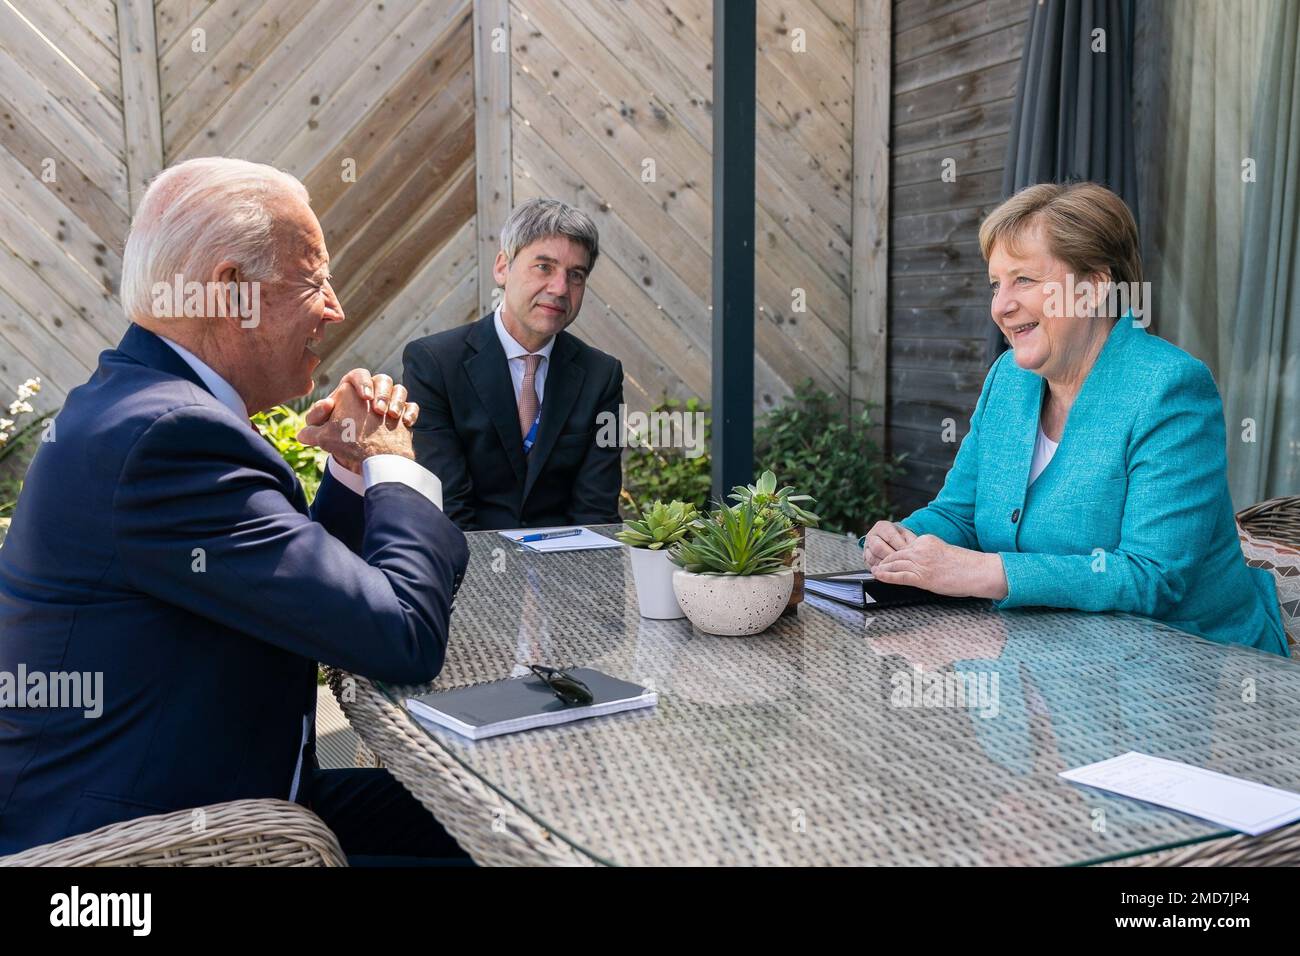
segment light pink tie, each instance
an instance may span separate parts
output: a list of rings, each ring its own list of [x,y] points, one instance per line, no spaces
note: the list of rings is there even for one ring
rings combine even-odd
[[[539,405],[535,384],[536,371],[543,356],[539,354],[528,354],[524,356],[525,368],[518,404],[518,409],[521,432],[521,437],[526,437],[536,419]]]

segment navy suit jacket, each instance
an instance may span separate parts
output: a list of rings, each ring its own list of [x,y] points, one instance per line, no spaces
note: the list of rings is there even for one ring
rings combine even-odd
[[[416,459],[441,479],[446,515],[465,531],[617,522],[621,483],[621,449],[616,443],[603,447],[598,441],[603,413],[616,422],[623,397],[622,363],[565,331],[558,334],[549,360],[536,443],[526,456],[519,429],[517,403],[506,356],[495,330],[492,313],[476,322],[412,341],[404,349],[403,383],[422,411],[413,431]]]
[[[90,381],[72,392],[30,468],[8,536],[0,550],[0,672],[102,672],[102,715],[86,718],[83,708],[0,708],[0,855],[135,817],[243,798],[288,798],[302,753],[298,800],[307,803],[315,740],[301,748],[304,714],[314,723],[317,661],[393,683],[429,682],[443,665],[451,604],[469,558],[464,536],[430,500],[402,483],[379,483],[360,497],[327,476],[311,509],[293,472],[267,441],[208,392],[188,365],[160,338],[133,324],[117,348],[104,352]]]

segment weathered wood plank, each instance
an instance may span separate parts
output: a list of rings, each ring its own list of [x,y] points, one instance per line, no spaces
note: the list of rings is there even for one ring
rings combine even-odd
[[[611,156],[639,175],[645,159],[654,159],[656,180],[642,186],[654,194],[663,209],[684,225],[706,249],[711,235],[711,183],[708,174],[711,148],[696,141],[672,112],[639,84],[605,47],[573,21],[549,22],[556,9],[538,4],[539,13],[516,27],[518,33],[528,32],[527,49],[515,55]],[[772,236],[802,275],[824,273],[835,286],[847,292],[850,284],[848,222],[837,225],[821,216],[800,214],[800,204],[768,164],[759,162],[756,169],[756,238]],[[648,109],[639,109],[634,98],[648,94],[653,98]],[[783,232],[793,241],[784,243]],[[808,279],[795,285],[808,286]]]
[[[386,93],[431,46],[439,46],[468,30],[471,14],[468,2],[458,9],[454,4],[437,11],[430,5],[436,0],[422,0],[395,32],[388,36],[347,79],[327,96],[309,102],[306,122],[284,147],[267,146],[277,166],[300,172],[312,169],[381,103]]]
[[[4,240],[15,257],[23,262],[46,286],[46,295],[62,300],[63,305],[53,304],[56,310],[65,309],[73,314],[64,328],[71,331],[80,329],[84,321],[99,336],[98,341],[88,337],[83,342],[94,342],[94,351],[116,342],[127,325],[115,295],[115,286],[112,281],[96,279],[67,254],[56,240],[32,225],[22,225],[6,232]],[[0,221],[22,222],[20,209],[9,197],[0,195]],[[35,292],[35,287],[28,285],[28,289]]]
[[[22,218],[16,221],[41,230],[52,239],[90,275],[97,285],[117,290],[121,269],[121,260],[118,251],[110,247],[67,206],[12,154],[0,148],[0,189],[18,210]]]
[[[4,282],[0,280],[0,340],[6,344],[0,352],[0,380],[9,393],[28,379],[38,377],[42,380],[42,390],[32,403],[39,413],[60,407],[68,391],[85,381],[90,371],[57,340],[50,338],[6,292]]]
[[[511,87],[510,0],[485,0],[475,5],[473,21],[474,100],[475,120],[477,261],[476,265],[478,309],[484,313],[493,308],[493,293],[497,286],[493,273],[494,263],[501,247],[500,232],[514,204]]]
[[[29,22],[107,97],[115,101],[120,106],[120,73],[116,44],[111,48],[80,20],[58,4],[42,1],[13,4],[21,16]]]
[[[49,93],[7,50],[0,48],[0,75],[4,76],[4,98],[26,121],[42,131],[42,135],[91,180],[102,186],[105,191],[125,212],[127,208],[126,167],[123,161],[121,138],[111,144],[101,140],[78,118]]]
[[[887,299],[890,202],[889,180],[890,120],[889,81],[891,9],[888,0],[855,0],[853,237],[854,243],[850,353],[850,398],[855,412],[865,404],[879,405],[886,415],[888,311]]]
[[[449,183],[460,179],[465,166],[473,164],[473,120],[467,113],[456,119],[429,151],[426,160],[401,168],[401,175],[387,183],[388,189],[376,197],[377,202],[369,208],[356,207],[356,214],[346,219],[334,215],[338,207],[331,211],[328,238],[333,243],[335,268],[347,287],[359,279],[359,272],[378,257],[379,251],[397,237],[426,206],[443,201]]]
[[[230,154],[264,162],[273,160],[287,137],[285,130],[297,130],[319,122],[313,110],[325,101],[330,93],[361,70],[377,82],[383,81],[384,63],[370,58],[378,48],[386,46],[395,38],[399,44],[405,43],[408,35],[417,37],[433,18],[417,15],[417,0],[385,0],[353,13],[342,30],[323,43],[306,62],[268,59],[255,77],[258,87],[268,86],[277,93],[248,106],[241,123],[226,125]]]
[[[123,114],[128,189],[130,194],[129,209],[135,211],[149,182],[163,167],[162,123],[153,4],[152,0],[117,0],[120,43],[119,49],[121,64]]]
[[[892,224],[892,241],[894,250],[908,247],[948,242],[976,241],[980,223],[994,207],[990,204],[895,218]]]
[[[561,114],[588,134],[564,136],[571,147],[562,156],[593,179],[603,199],[624,209],[629,205],[641,211],[627,220],[643,235],[665,236],[673,228],[655,217],[666,216],[683,231],[682,242],[694,243],[702,254],[711,255],[712,210],[697,190],[687,189],[674,168],[674,156],[652,152],[636,128],[614,117],[602,118],[596,91],[574,70],[564,65],[558,52],[536,30],[529,40],[529,62],[520,63],[516,99],[523,101],[522,113],[544,117]],[[804,243],[819,239],[791,224],[808,220],[787,213],[779,223],[761,202],[757,208],[755,237],[757,293],[762,314],[771,314],[780,326],[789,314],[795,289],[802,289],[801,299],[810,314],[846,341],[848,309],[848,263],[835,257],[837,250]],[[641,175],[645,158],[654,161],[654,182],[644,182]],[[607,162],[626,175],[605,176]],[[702,165],[708,162],[706,154],[698,159]],[[557,125],[564,132],[568,122]],[[601,135],[616,130],[619,135]]]
[[[232,44],[246,37],[257,59],[234,56],[243,45],[226,56],[230,44],[219,53],[219,59],[235,68],[235,72],[212,77],[218,86],[208,96],[194,95],[174,102],[164,115],[164,140],[169,163],[212,153],[215,145],[223,155],[235,155],[233,144],[281,94],[299,73],[307,50],[314,59],[352,22],[356,6],[354,0],[323,0],[310,6],[306,14],[285,33],[260,27],[250,32],[246,26]],[[191,85],[197,88],[203,74]]]
[[[313,206],[322,218],[346,195],[361,186],[368,173],[389,162],[410,162],[399,158],[410,140],[406,131],[419,122],[425,109],[439,112],[453,109],[454,104],[472,105],[471,45],[463,31],[450,31],[398,80],[375,107],[303,180],[311,193]],[[357,182],[347,182],[341,175],[344,159],[355,163]],[[418,140],[420,126],[416,125],[411,136]]]
[[[449,177],[433,170],[434,157],[414,172],[407,185],[441,183],[444,187],[435,193],[419,215],[411,215],[411,210],[417,207],[408,195],[395,199],[393,209],[400,209],[399,202],[405,202],[409,224],[392,235],[391,240],[360,260],[361,270],[346,277],[339,295],[346,295],[356,317],[362,320],[377,314],[417,271],[432,249],[436,249],[474,214],[472,152],[463,162],[459,171]]]
[[[935,275],[915,276],[903,275],[894,277],[890,285],[890,308],[897,308],[904,305],[919,307],[988,306],[989,294],[987,273],[961,274],[941,273]]]
[[[75,115],[105,144],[120,144],[122,137],[122,116],[120,106],[102,92],[83,74],[69,64],[61,53],[38,34],[34,27],[7,4],[0,3],[0,46],[8,50],[16,61],[24,66],[49,94]]]
[[[979,104],[915,122],[895,125],[893,130],[895,154],[901,156],[919,150],[930,149],[937,143],[954,143],[972,140],[1008,132],[1014,100],[1009,98]]]
[[[891,184],[898,186],[941,181],[944,159],[953,159],[958,174],[985,172],[1003,169],[1005,162],[1008,136],[1003,133],[958,143],[944,143],[928,149],[903,155],[891,155]]]
[[[1001,200],[1002,180],[1002,171],[998,169],[981,172],[965,172],[958,169],[952,182],[934,181],[901,186],[891,190],[890,203],[899,217],[977,205],[995,205]]]
[[[1018,60],[967,73],[897,96],[894,101],[895,123],[909,123],[944,115],[965,107],[986,103],[1002,101],[1014,97],[1020,66]]]
[[[987,304],[980,307],[973,306],[940,308],[927,308],[909,307],[891,310],[890,322],[895,334],[912,338],[928,337],[937,338],[983,338],[991,319],[989,309]]]
[[[31,123],[15,109],[0,89],[0,122],[4,128],[4,148],[49,189],[111,247],[121,251],[129,223],[126,211],[97,183],[92,180],[53,143],[46,139],[41,128]]]
[[[222,31],[215,28],[209,33],[206,52],[192,52],[190,42],[175,45],[166,51],[159,65],[160,81],[164,107],[164,138],[169,151],[181,147],[212,113],[246,80],[314,5],[313,0],[263,0],[247,10],[234,8]]]
[[[1031,0],[982,0],[982,2],[963,7],[943,16],[935,17],[897,33],[894,39],[894,65],[897,66],[925,55],[942,51],[979,36],[996,33],[1002,34],[1004,41],[1012,39],[1004,34],[1009,25],[1026,22]]]
[[[895,65],[893,76],[893,89],[895,94],[905,93],[961,75],[1019,59],[1023,45],[1023,31],[1016,30],[1012,24],[1007,24],[1010,28],[964,39],[945,48]]]
[[[379,313],[362,325],[359,320],[348,319],[343,326],[356,322],[356,334],[331,352],[328,363],[321,363],[327,380],[336,381],[352,367],[365,367],[381,354],[387,355],[397,345],[403,346],[412,337],[410,330],[436,310],[459,278],[474,265],[476,254],[473,222],[467,221],[435,251]],[[350,307],[348,302],[340,299],[346,315]]]

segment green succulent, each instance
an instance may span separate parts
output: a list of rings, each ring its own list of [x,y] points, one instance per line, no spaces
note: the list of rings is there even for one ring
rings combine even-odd
[[[790,520],[779,512],[761,515],[749,501],[732,507],[720,506],[693,524],[687,537],[672,547],[670,559],[685,570],[695,573],[750,575],[773,573],[784,570],[786,557],[797,547],[797,539],[789,533],[793,527]]]
[[[632,547],[654,550],[667,548],[681,540],[686,534],[691,524],[698,517],[694,504],[677,500],[667,503],[656,500],[644,509],[640,520],[630,520],[625,523],[624,529],[616,534],[618,540]]]
[[[816,527],[820,520],[819,516],[799,506],[798,502],[815,503],[815,499],[806,494],[795,494],[794,487],[786,486],[778,489],[776,475],[772,470],[766,470],[755,484],[734,487],[729,497],[738,502],[751,502],[761,516],[775,511],[788,519],[792,525],[801,525],[807,527]]]

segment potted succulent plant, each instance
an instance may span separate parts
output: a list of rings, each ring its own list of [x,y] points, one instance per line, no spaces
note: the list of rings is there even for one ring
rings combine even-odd
[[[750,635],[770,627],[786,608],[793,583],[793,573],[785,561],[797,544],[788,518],[778,512],[762,517],[749,501],[732,507],[721,506],[693,524],[688,535],[671,549],[671,560],[681,568],[673,573],[673,586],[678,601],[690,622],[702,632],[718,635]]]
[[[617,539],[628,546],[641,616],[655,619],[677,619],[685,616],[675,596],[672,577],[676,568],[669,559],[669,549],[684,538],[697,513],[693,504],[676,500],[666,504],[657,500],[644,508],[640,519],[626,522],[623,530],[617,533]]]
[[[778,489],[774,471],[766,470],[755,483],[747,486],[735,486],[729,497],[739,503],[750,502],[764,520],[774,514],[782,515],[790,522],[792,535],[797,539],[796,548],[789,554],[786,564],[794,571],[794,581],[786,611],[793,611],[804,598],[805,548],[806,527],[817,527],[820,520],[818,515],[800,506],[801,501],[813,505],[816,500],[806,494],[796,494],[794,487],[784,486]]]

